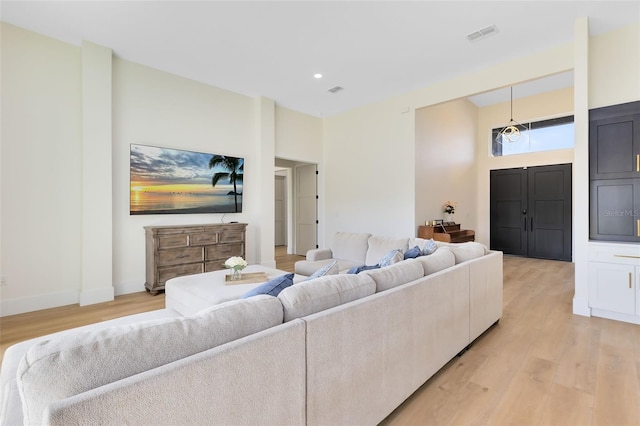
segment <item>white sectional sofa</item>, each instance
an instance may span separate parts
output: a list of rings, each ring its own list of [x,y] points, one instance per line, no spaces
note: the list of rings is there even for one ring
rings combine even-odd
[[[165,425],[244,424],[284,425],[377,424],[452,358],[502,317],[502,252],[485,252],[484,246],[474,243],[438,247],[435,253],[357,274],[336,274],[298,283],[283,290],[277,297],[259,296],[218,304],[186,318],[168,309],[137,315],[46,336],[12,346],[5,351],[0,378],[2,389],[2,424],[102,425],[113,424],[161,424]],[[406,239],[407,248],[418,240]]]

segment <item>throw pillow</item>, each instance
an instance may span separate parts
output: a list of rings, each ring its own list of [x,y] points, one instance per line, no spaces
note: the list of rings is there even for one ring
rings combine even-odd
[[[423,249],[422,250],[422,255],[429,255],[436,251],[438,247],[436,243],[433,239],[431,239],[426,241]]]
[[[241,298],[246,298],[262,294],[264,294],[276,297],[283,289],[292,285],[293,281],[294,274],[290,273],[277,277],[258,286],[241,296]]]
[[[334,275],[339,273],[339,269],[337,260],[333,260],[335,261],[331,262],[319,269],[310,276],[307,280],[311,280],[317,278],[322,277],[326,275]]]
[[[403,256],[401,250],[397,249],[389,251],[380,261],[379,260],[378,266],[382,268],[399,262],[403,260]]]
[[[347,274],[357,274],[363,271],[375,269],[379,269],[381,267],[378,265],[373,265],[365,266],[367,265],[363,265],[361,266],[357,266],[350,268],[347,272]]]
[[[416,258],[422,255],[422,252],[419,246],[418,247],[417,245],[412,248],[408,250],[404,253],[404,259]]]

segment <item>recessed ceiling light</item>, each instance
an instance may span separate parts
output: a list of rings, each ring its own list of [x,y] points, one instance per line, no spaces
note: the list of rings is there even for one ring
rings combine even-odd
[[[318,73],[314,74],[314,78],[319,79],[320,79],[324,76],[321,75],[323,74]]]

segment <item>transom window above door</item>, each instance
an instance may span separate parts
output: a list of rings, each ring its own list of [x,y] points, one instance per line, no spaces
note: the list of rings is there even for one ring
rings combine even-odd
[[[501,128],[496,128],[492,130],[492,153],[493,157],[521,154],[553,150],[568,149],[574,147],[574,118],[572,114],[571,116],[562,117],[534,122],[526,123],[522,125],[526,130],[520,132],[520,136],[515,140],[510,140],[503,135],[499,135]]]

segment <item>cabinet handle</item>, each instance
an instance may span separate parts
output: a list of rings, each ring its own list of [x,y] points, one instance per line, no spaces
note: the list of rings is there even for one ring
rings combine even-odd
[[[638,172],[640,172],[640,154],[637,154],[636,159],[636,167]]]
[[[632,287],[632,274],[633,273],[629,272],[629,289],[633,288]]]
[[[640,237],[640,219],[638,219],[637,222],[637,236]]]
[[[629,258],[636,259],[640,259],[640,256],[626,255],[621,255],[615,254],[617,255],[613,255],[614,257]]]

